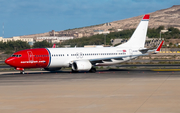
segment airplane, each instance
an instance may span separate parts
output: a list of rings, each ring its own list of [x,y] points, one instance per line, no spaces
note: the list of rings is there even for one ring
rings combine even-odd
[[[96,72],[96,66],[104,66],[117,64],[131,60],[140,56],[148,55],[149,49],[148,49],[144,47],[147,31],[150,14],[145,14],[147,15],[144,15],[138,26],[131,37],[127,42],[122,44],[115,47],[102,47],[86,48],[82,47],[68,48],[53,48],[43,48],[29,49],[23,50],[16,52],[10,57],[5,60],[5,63],[13,67],[17,70],[22,74],[25,74],[24,69],[27,68],[43,68],[48,71],[59,70],[63,67],[71,67],[73,72],[83,71]],[[160,49],[158,49],[157,48],[156,52],[160,51]],[[162,45],[158,47],[159,48],[161,48]]]

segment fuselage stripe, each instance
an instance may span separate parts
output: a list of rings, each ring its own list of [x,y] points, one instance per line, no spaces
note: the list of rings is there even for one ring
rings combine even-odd
[[[49,49],[46,48],[47,52],[48,50],[49,56],[49,63],[47,67],[49,67],[51,63],[51,54],[49,50]]]

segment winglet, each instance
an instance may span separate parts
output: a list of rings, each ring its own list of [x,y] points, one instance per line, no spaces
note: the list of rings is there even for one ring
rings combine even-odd
[[[158,53],[160,50],[164,42],[163,40],[157,48],[155,52],[156,53]]]
[[[55,45],[54,43],[52,48],[56,48],[56,43]]]

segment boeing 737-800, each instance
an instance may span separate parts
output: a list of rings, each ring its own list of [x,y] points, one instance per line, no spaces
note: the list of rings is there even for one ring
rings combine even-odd
[[[122,44],[115,47],[106,47],[82,48],[78,47],[72,48],[46,48],[28,49],[16,52],[10,57],[5,60],[5,63],[13,67],[17,70],[22,71],[20,72],[24,74],[24,69],[27,68],[43,68],[46,70],[57,70],[62,68],[63,67],[71,67],[73,72],[82,71],[87,71],[94,72],[96,71],[95,66],[104,66],[116,64],[120,63],[145,55],[150,51],[148,50],[150,49],[144,48],[147,31],[149,19],[150,15],[146,14],[142,19],[138,26],[131,37],[127,42]],[[156,49],[158,50],[153,50],[156,52],[160,51],[160,49]],[[157,48],[161,48],[162,44],[161,45]]]

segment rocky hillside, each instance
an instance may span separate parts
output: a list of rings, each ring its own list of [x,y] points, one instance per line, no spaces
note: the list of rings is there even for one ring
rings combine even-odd
[[[31,35],[21,36],[22,37],[33,37],[31,38],[46,36],[74,36],[78,38],[82,37],[83,36],[90,36],[94,34],[95,34],[95,30],[113,31],[118,31],[118,29],[127,29],[136,28],[140,21],[143,16],[144,15],[140,15],[140,16],[130,18],[122,20],[114,21],[107,24],[103,24],[92,26],[75,29],[68,30],[62,31],[56,31],[39,34],[35,34]],[[175,5],[170,8],[165,9],[156,11],[157,12],[148,13],[150,14],[150,18],[149,27],[152,28],[156,28],[162,25],[163,26],[165,26],[165,28],[172,27],[170,26],[180,29],[180,5]]]
[[[171,8],[160,10],[157,11],[152,13],[148,13],[150,14],[150,18],[149,27],[152,28],[156,28],[162,25],[166,27],[167,28],[171,26],[176,27],[179,29],[180,29],[180,5],[175,5],[177,6],[172,6]],[[91,27],[83,28],[79,29],[75,29],[73,30],[82,32],[84,31],[89,32],[93,32],[93,30],[108,30],[113,29],[111,30],[123,29],[127,29],[136,28],[140,21],[143,16],[144,15],[140,15],[140,16],[135,17],[122,20],[111,22],[109,26],[105,25],[107,24]]]

